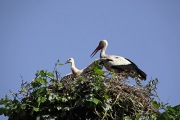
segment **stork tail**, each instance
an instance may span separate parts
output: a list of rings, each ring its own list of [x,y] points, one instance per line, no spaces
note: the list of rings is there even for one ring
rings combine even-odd
[[[137,72],[140,76],[141,81],[142,80],[146,80],[146,75],[147,77],[146,73],[145,73],[141,70],[138,68],[137,67]]]

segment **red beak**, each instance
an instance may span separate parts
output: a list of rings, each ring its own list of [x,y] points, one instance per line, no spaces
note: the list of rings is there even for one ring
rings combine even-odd
[[[101,49],[99,45],[93,52],[90,56],[91,57],[92,57]]]

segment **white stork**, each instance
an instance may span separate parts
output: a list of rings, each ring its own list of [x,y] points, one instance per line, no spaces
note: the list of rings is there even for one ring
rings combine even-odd
[[[82,76],[87,73],[93,70],[93,67],[96,65],[101,65],[102,66],[100,59],[98,59],[94,61],[89,65],[85,68],[81,70],[77,69],[75,65],[74,59],[73,58],[69,58],[65,63],[65,64],[70,63],[71,63],[71,69],[73,76]],[[68,75],[70,75],[69,73]]]
[[[65,64],[70,63],[71,63],[71,70],[73,75],[76,76],[80,75],[83,71],[84,70],[80,70],[76,68],[75,63],[73,58],[69,58],[65,63]]]
[[[101,50],[100,57],[102,59],[106,59],[106,62],[104,62],[104,65],[107,70],[110,71],[118,73],[125,72],[129,74],[130,76],[134,78],[134,75],[141,79],[142,80],[146,80],[146,76],[147,76],[144,72],[137,67],[137,65],[128,59],[120,56],[113,55],[109,55],[105,53],[106,51],[107,45],[108,47],[108,42],[105,40],[101,40],[99,43],[99,44],[92,54],[91,55],[92,58],[99,50]]]

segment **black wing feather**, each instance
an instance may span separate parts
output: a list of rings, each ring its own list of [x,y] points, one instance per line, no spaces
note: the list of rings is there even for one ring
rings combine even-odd
[[[112,69],[115,69],[119,71],[119,72],[126,71],[132,71],[138,73],[141,77],[142,80],[146,80],[146,75],[147,77],[146,73],[145,73],[137,67],[137,65],[130,60],[126,58],[124,59],[128,60],[131,64],[125,65],[121,65],[111,66]]]

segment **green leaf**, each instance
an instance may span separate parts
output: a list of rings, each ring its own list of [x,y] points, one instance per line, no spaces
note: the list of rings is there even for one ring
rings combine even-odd
[[[180,111],[180,105],[177,105],[172,108],[178,111]]]
[[[40,88],[32,93],[34,96],[34,97],[38,97],[41,93],[46,92],[46,88],[45,87],[41,87],[43,88]]]
[[[168,111],[172,114],[176,112],[171,106],[167,106]]]
[[[103,75],[104,73],[101,69],[97,68],[94,69],[95,74]]]
[[[42,97],[41,100],[42,104],[43,103],[48,99],[46,97]]]
[[[60,63],[56,64],[59,66],[63,66],[64,65]]]
[[[58,58],[57,65],[59,66],[63,66],[63,65]]]
[[[104,96],[103,96],[105,100],[109,99],[109,96],[105,94]]]
[[[157,109],[160,107],[160,103],[156,102],[158,101],[153,100],[152,103],[153,107]]]
[[[122,119],[125,120],[132,120],[130,116],[126,116]]]
[[[96,105],[101,101],[96,98],[93,98],[92,100],[93,104],[94,102]]]
[[[26,104],[21,104],[21,109],[26,109]]]
[[[6,115],[8,110],[5,108],[0,108],[0,115],[4,115],[2,114]]]
[[[47,75],[48,76],[53,78],[54,76],[55,75],[51,72],[48,72]]]
[[[21,92],[23,92],[27,89],[25,87],[22,87]]]
[[[47,85],[47,83],[46,79],[38,78],[36,80],[41,83],[45,85]]]
[[[161,115],[157,117],[157,120],[169,120],[169,115],[166,113],[162,113]]]
[[[0,105],[3,105],[4,101],[2,98],[0,101]]]
[[[37,102],[38,100],[38,106],[40,106],[40,104],[45,102],[47,99],[46,97],[39,96]]]
[[[37,81],[35,80],[37,79],[33,80],[31,84],[33,88],[39,88],[41,85],[41,83]]]
[[[40,93],[44,92],[46,89],[45,87],[41,87],[43,88],[39,88],[37,92]]]
[[[61,98],[62,103],[63,102],[67,102],[68,101],[67,98]]]
[[[42,71],[41,69],[40,73],[41,77],[46,77],[46,74],[43,69]]]
[[[39,108],[35,107],[33,107],[33,110],[37,112],[39,111]]]

